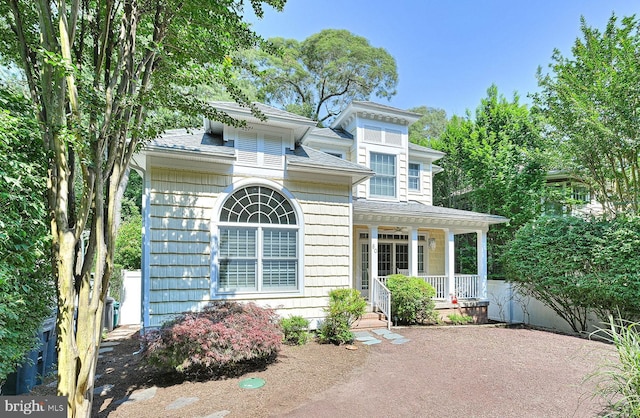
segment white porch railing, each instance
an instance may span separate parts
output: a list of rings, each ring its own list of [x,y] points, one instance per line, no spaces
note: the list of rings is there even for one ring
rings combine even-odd
[[[461,300],[482,298],[482,293],[479,275],[455,275],[455,289],[456,297]],[[445,275],[431,275],[427,276],[417,276],[434,287],[436,292],[434,299],[445,300],[449,299],[449,277]]]
[[[390,329],[392,320],[391,313],[391,293],[382,281],[386,282],[386,277],[382,277],[378,278],[374,277],[372,283],[372,304],[374,309],[378,309],[386,316],[387,320],[387,328]]]
[[[460,299],[467,299],[480,298],[482,293],[478,275],[455,275],[455,282],[456,296]]]

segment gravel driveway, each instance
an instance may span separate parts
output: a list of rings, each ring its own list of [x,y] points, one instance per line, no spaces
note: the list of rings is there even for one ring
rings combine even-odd
[[[370,352],[364,365],[358,368],[345,380],[317,394],[285,416],[292,417],[501,417],[594,417],[602,410],[601,401],[592,397],[595,382],[583,380],[606,360],[615,360],[616,354],[612,346],[603,343],[531,329],[481,326],[459,327],[397,328],[393,330],[411,340],[405,344],[395,345],[387,341],[369,347],[357,342],[359,348]]]

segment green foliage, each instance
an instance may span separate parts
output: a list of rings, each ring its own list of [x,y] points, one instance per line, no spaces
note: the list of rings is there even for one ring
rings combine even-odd
[[[470,316],[465,314],[460,314],[454,313],[447,315],[447,316],[450,322],[454,325],[461,325],[468,324],[474,322],[473,317]]]
[[[640,317],[640,262],[637,256],[640,252],[640,218],[620,218],[611,221],[570,217],[542,217],[522,227],[505,255],[509,280],[516,284],[521,292],[537,298],[556,312],[577,332],[587,330],[587,314],[593,310],[600,318],[606,318],[617,311],[626,320]]]
[[[116,301],[121,302],[123,294],[123,279],[124,281],[123,272],[123,267],[118,264],[114,264],[114,267],[112,275],[109,286],[109,296],[115,299]]]
[[[540,134],[541,126],[540,121],[530,113],[526,105],[521,105],[516,94],[511,102],[499,94],[496,86],[491,86],[487,91],[487,97],[482,100],[475,113],[475,118],[454,116],[448,123],[444,133],[432,146],[448,154],[437,163],[445,170],[434,178],[434,204],[453,208],[500,215],[509,218],[511,222],[493,226],[487,235],[489,274],[500,275],[502,268],[499,261],[506,245],[522,225],[539,215],[544,194],[547,157],[542,152],[546,145]]]
[[[614,344],[618,354],[619,362],[608,362],[596,373],[587,378],[597,381],[596,394],[606,399],[609,407],[609,413],[603,416],[628,417],[640,417],[640,323],[627,321],[622,319],[614,320],[613,316],[609,316],[608,329],[601,329],[595,332],[601,339],[603,332],[605,339]]]
[[[423,115],[420,119],[409,126],[409,136],[410,142],[427,147],[433,147],[436,142],[445,130],[447,123],[447,118],[446,111],[442,109],[424,106],[420,106],[407,110]]]
[[[252,303],[243,304],[229,301],[215,301],[206,306],[201,312],[190,312],[184,313],[174,320],[164,324],[159,331],[147,333],[144,354],[146,361],[162,370],[178,372],[188,378],[198,379],[225,376],[237,376],[254,366],[262,366],[275,360],[282,341],[282,334],[277,316],[273,310],[259,307]]]
[[[550,128],[547,134],[555,140],[554,148],[560,151],[563,168],[568,169],[596,190],[598,201],[602,202],[609,214],[640,213],[640,120],[637,116],[637,104],[640,100],[640,72],[638,68],[638,51],[640,47],[640,25],[636,16],[626,17],[619,22],[613,13],[604,31],[589,27],[583,17],[581,21],[582,38],[575,39],[571,57],[564,57],[558,49],[554,51],[547,75],[538,70],[538,82],[542,91],[535,96],[535,102],[546,119]]]
[[[307,343],[309,339],[309,334],[308,330],[309,326],[309,321],[301,316],[292,316],[288,318],[281,318],[280,325],[284,334],[283,340],[286,344],[295,345],[303,345]]]
[[[137,171],[130,169],[126,187],[123,195],[121,215],[125,221],[135,215],[142,215],[142,207],[143,183],[143,179]]]
[[[142,245],[142,218],[140,214],[135,214],[121,224],[118,231],[116,241],[116,245],[114,257],[114,263],[119,265],[128,270],[135,270],[141,268]]]
[[[336,115],[350,103],[355,100],[369,100],[372,95],[382,98],[389,98],[396,94],[397,72],[395,59],[384,49],[371,46],[367,39],[353,34],[346,30],[326,29],[300,42],[293,39],[274,38],[269,40],[281,51],[279,55],[244,53],[242,59],[248,62],[247,66],[255,66],[259,71],[249,76],[258,87],[258,97],[261,101],[284,108],[317,121],[321,124]]]
[[[13,92],[4,86],[0,86],[0,180],[0,383],[23,361],[25,356],[38,342],[36,334],[44,319],[52,313],[54,290],[49,258],[50,244],[48,237],[47,218],[45,198],[46,184],[46,157],[40,145],[38,130],[27,100],[19,94]]]
[[[408,277],[400,274],[396,274],[388,277],[386,285],[391,293],[391,311],[394,317],[401,323],[407,324],[424,323],[434,323],[438,321],[438,316],[435,310],[435,304],[432,299],[435,295],[435,288],[421,279],[416,277]]]
[[[363,316],[367,303],[360,293],[355,289],[350,289],[342,288],[332,290],[329,294],[329,306],[325,309],[327,315],[320,325],[318,331],[318,338],[321,343],[328,343],[341,344],[353,342],[354,336],[350,329],[354,322]]]

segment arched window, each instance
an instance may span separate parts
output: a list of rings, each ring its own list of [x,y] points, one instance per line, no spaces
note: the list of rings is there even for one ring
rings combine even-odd
[[[221,293],[294,291],[299,289],[298,270],[298,227],[296,215],[292,205],[287,198],[277,191],[265,186],[251,186],[237,190],[227,198],[222,207],[219,224],[219,278],[217,291]]]

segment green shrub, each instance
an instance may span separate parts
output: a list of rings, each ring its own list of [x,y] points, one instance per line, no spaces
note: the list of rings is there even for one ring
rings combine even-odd
[[[508,280],[514,283],[520,293],[536,298],[553,310],[572,327],[575,332],[583,332],[588,329],[588,314],[593,311],[601,320],[618,313],[623,319],[635,321],[640,319],[640,252],[640,217],[621,217],[611,220],[592,219],[588,220],[575,217],[552,217],[544,216],[520,228],[505,254]]]
[[[399,322],[404,324],[427,323],[434,323],[438,322],[438,316],[435,310],[435,304],[432,299],[435,295],[435,288],[421,279],[416,277],[409,277],[399,274],[388,276],[386,285],[391,293],[391,308],[392,314]]]
[[[129,270],[141,269],[142,245],[142,218],[140,214],[135,214],[121,224],[117,232],[116,245],[114,256],[114,263],[122,266],[122,268]]]
[[[355,289],[334,289],[329,294],[329,306],[325,310],[327,314],[326,318],[322,321],[318,329],[318,338],[321,343],[329,343],[340,344],[351,343],[354,338],[351,327],[355,321],[361,318],[365,311],[366,303],[360,292]]]
[[[8,89],[4,83],[0,83],[0,279],[0,384],[24,362],[26,354],[39,344],[38,330],[55,307],[55,283],[51,269],[51,243],[46,202],[47,178],[47,156],[42,145],[42,139],[31,104],[21,93]]]
[[[292,316],[288,318],[281,318],[280,325],[284,334],[283,340],[286,344],[293,345],[303,345],[307,343],[309,338],[309,334],[308,329],[309,325],[309,321],[301,316]]]
[[[192,312],[184,313],[174,320],[164,324],[159,330],[147,334],[144,355],[147,362],[165,371],[177,372],[185,377],[198,379],[225,376],[237,376],[252,368],[261,367],[275,360],[282,341],[282,334],[277,317],[273,310],[259,307],[252,303],[243,304],[227,301],[213,301],[200,312]]]
[[[471,323],[474,321],[472,317],[468,315],[464,314],[460,314],[455,313],[447,315],[447,316],[453,325],[461,325]]]
[[[640,323],[627,321],[623,319],[614,320],[610,315],[608,329],[601,329],[593,333],[601,337],[603,333],[605,338],[615,345],[618,354],[619,362],[609,362],[598,372],[588,377],[590,379],[597,379],[596,395],[600,395],[607,400],[611,412],[606,416],[640,417]]]

